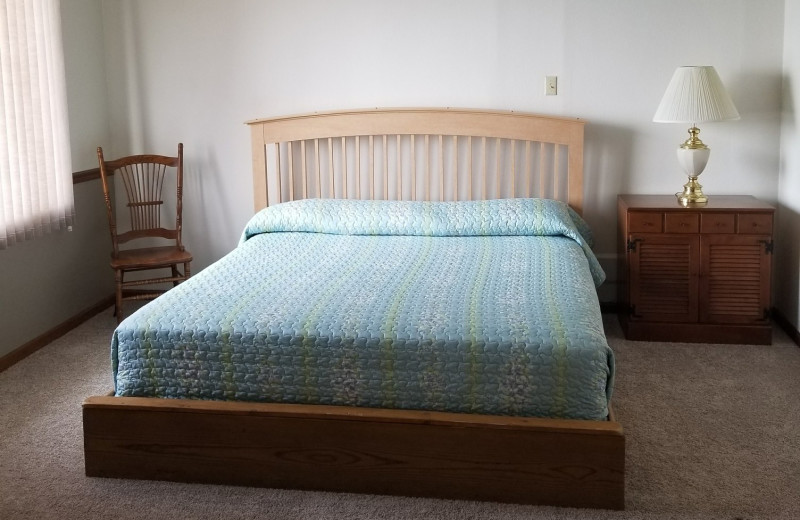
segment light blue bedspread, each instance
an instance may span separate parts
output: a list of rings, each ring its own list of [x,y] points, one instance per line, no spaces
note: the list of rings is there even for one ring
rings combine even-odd
[[[605,340],[595,288],[605,277],[590,249],[591,236],[584,222],[564,204],[549,200],[518,199],[472,202],[379,202],[311,199],[278,205],[258,213],[248,225],[236,250],[127,318],[116,330],[111,343],[116,395],[344,405],[531,416],[601,419],[607,415],[613,382],[614,357]]]

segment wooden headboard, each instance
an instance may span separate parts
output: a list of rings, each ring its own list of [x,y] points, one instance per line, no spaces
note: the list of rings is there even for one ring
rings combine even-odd
[[[515,112],[444,108],[404,108],[337,111],[252,120],[248,122],[252,137],[254,201],[256,211],[271,204],[305,198],[343,198],[411,200],[464,200],[521,197],[547,197],[565,201],[580,214],[583,206],[583,120]]]

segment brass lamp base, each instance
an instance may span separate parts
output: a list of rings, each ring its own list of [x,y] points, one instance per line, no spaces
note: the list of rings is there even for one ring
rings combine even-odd
[[[683,187],[683,191],[675,194],[681,206],[700,205],[707,203],[709,199],[702,193],[702,186],[697,180],[699,176],[704,170],[710,155],[710,150],[699,138],[699,129],[694,125],[689,130],[690,138],[685,141],[677,150],[677,155],[678,159],[688,176],[689,180]]]
[[[689,177],[689,181],[683,186],[684,188],[683,192],[676,193],[677,201],[683,206],[700,204],[704,204],[708,202],[708,197],[703,194],[702,190],[702,186],[697,180],[698,177]]]

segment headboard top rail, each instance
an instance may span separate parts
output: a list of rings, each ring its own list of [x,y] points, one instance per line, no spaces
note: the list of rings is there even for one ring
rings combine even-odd
[[[582,134],[584,123],[583,119],[533,114],[514,111],[470,109],[460,108],[376,108],[338,111],[329,111],[256,119],[245,124],[263,127],[273,142],[307,139],[361,135],[443,135],[480,136],[511,139],[520,139],[567,144],[574,137],[572,133],[578,131]]]

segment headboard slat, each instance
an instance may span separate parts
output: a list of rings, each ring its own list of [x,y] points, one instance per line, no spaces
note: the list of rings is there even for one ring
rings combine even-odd
[[[368,140],[369,144],[368,148],[369,150],[369,176],[368,180],[369,182],[368,186],[369,186],[370,199],[374,200],[375,198],[374,186],[375,182],[374,171],[374,136],[370,135]]]
[[[383,141],[383,148],[384,170],[384,200],[389,200],[389,177],[388,173],[389,169],[388,155],[388,136],[385,134],[382,135]]]
[[[486,145],[487,137],[482,135],[482,162],[483,166],[482,173],[482,199],[488,199],[487,176],[488,162],[487,149]]]
[[[319,152],[319,139],[314,139],[314,150],[316,167],[317,181],[317,194],[318,198],[322,198],[322,183],[321,164]]]
[[[453,156],[454,166],[453,171],[457,173],[453,177],[453,200],[457,200],[459,192],[459,185],[458,181],[459,177],[457,174],[458,170],[458,155],[459,157],[458,148],[458,136],[454,135],[452,136],[453,142]]]
[[[468,159],[469,163],[468,172],[468,179],[469,179],[467,200],[473,200],[473,181],[474,183],[473,174],[473,153],[472,136],[468,136]]]
[[[295,181],[294,177],[293,156],[293,142],[289,141],[287,144],[288,151],[287,154],[288,163],[287,168],[289,180],[289,199],[294,201],[294,187]]]
[[[341,136],[341,164],[342,194],[342,198],[347,199],[349,194],[348,189],[348,179],[347,158],[348,154],[346,152],[346,136]]]
[[[361,159],[360,140],[360,136],[356,134],[355,139],[355,162],[356,184],[356,198],[361,200],[361,175],[360,166]]]
[[[562,178],[561,171],[561,155],[564,149],[563,147],[557,144],[553,144],[553,156],[552,171],[554,174],[554,184],[553,188],[554,198],[565,198],[567,193],[566,184]],[[564,188],[562,191],[562,184]]]
[[[308,198],[307,181],[307,175],[306,152],[306,140],[301,141],[301,160],[302,182],[302,195],[304,199]]]
[[[495,198],[502,198],[501,183],[503,176],[501,170],[501,139],[497,138],[499,139],[495,139],[495,159],[496,163],[494,172],[496,183],[496,189]]]
[[[380,109],[317,113],[250,121],[252,144],[254,201],[256,210],[297,197],[357,197],[409,200],[442,200],[473,199],[476,193],[483,198],[534,196],[558,198],[567,202],[579,213],[583,209],[583,147],[584,123],[581,119],[546,116],[515,112],[462,109],[421,109]],[[355,186],[347,186],[351,178]],[[473,138],[481,139],[474,145]]]
[[[402,172],[401,156],[400,152],[401,144],[400,136],[399,133],[396,137],[396,146],[397,172]],[[403,175],[397,174],[397,182],[398,190],[396,196],[396,200],[402,200],[403,198],[402,183]]]
[[[411,133],[411,178],[412,200],[417,201],[417,188],[416,183],[417,179],[416,160],[416,135]]]
[[[539,171],[538,169],[539,183],[539,193],[545,196],[547,187],[545,182],[546,180],[545,172],[546,164],[545,166],[546,154],[546,143],[542,142],[540,144]]]
[[[516,195],[516,140],[512,140],[511,143],[511,154],[510,152],[511,162],[510,168],[511,174],[511,191],[512,195]]]

